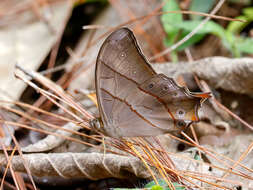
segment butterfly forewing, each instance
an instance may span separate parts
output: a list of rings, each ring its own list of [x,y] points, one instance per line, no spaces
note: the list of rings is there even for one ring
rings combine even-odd
[[[128,79],[133,81],[138,84],[140,84],[156,73],[152,68],[147,62],[141,51],[133,34],[129,29],[125,28],[121,28],[110,35],[104,42],[100,50],[97,60],[97,75],[99,67],[103,64],[103,67],[108,67],[114,72],[119,74]]]
[[[144,123],[131,109],[131,105],[126,98],[131,95],[133,90],[138,88],[138,85],[142,83],[149,78],[156,74],[147,62],[138,46],[135,38],[132,32],[125,27],[114,32],[106,39],[101,48],[97,59],[96,68],[96,87],[99,109],[102,121],[103,121],[104,129],[109,136],[122,136],[125,130],[131,131],[130,127],[123,127],[132,124],[133,128],[137,125],[136,122],[140,121]],[[126,124],[127,120],[130,122]],[[127,135],[130,132],[126,132]]]

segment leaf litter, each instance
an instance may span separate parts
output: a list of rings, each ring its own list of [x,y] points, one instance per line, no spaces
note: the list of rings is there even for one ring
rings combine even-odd
[[[150,178],[151,174],[143,163],[145,159],[149,164],[157,178],[161,178],[161,174],[166,174],[163,169],[168,172],[170,178],[188,187],[192,186],[201,188],[204,183],[206,187],[212,187],[226,189],[235,187],[252,188],[252,150],[252,135],[244,131],[244,126],[237,127],[239,122],[218,106],[211,99],[207,106],[203,119],[200,123],[196,124],[196,131],[200,145],[193,142],[190,137],[182,135],[180,139],[176,136],[172,137],[158,137],[159,141],[146,139],[149,145],[145,144],[143,140],[137,139],[128,139],[121,141],[100,136],[89,130],[88,120],[92,117],[80,103],[75,101],[76,95],[65,91],[59,86],[38,73],[22,68],[26,73],[22,76],[18,75],[24,82],[32,86],[60,108],[55,112],[56,119],[62,112],[66,120],[66,124],[61,124],[62,129],[50,127],[50,133],[46,133],[45,128],[48,124],[37,121],[33,118],[25,118],[30,122],[17,125],[12,118],[5,118],[0,120],[4,125],[29,128],[29,130],[35,130],[29,125],[35,126],[36,130],[49,135],[34,144],[22,148],[24,152],[23,156],[14,155],[11,162],[13,170],[27,173],[23,163],[24,158],[32,176],[57,176],[65,178],[74,178],[81,177],[94,180],[112,177],[121,178],[127,178],[135,176],[142,178]],[[213,93],[218,95],[220,88],[225,91],[252,96],[252,76],[253,60],[249,58],[243,58],[233,59],[221,57],[211,57],[188,63],[169,64],[153,64],[156,70],[164,73],[168,76],[178,79],[186,74],[192,78],[196,76],[201,80],[206,81]],[[178,151],[179,142],[166,148],[166,144],[171,144],[173,138],[182,143],[197,147],[195,151],[190,149],[183,151]],[[46,91],[30,81],[31,77],[46,87]],[[65,145],[73,142],[83,145],[73,149]],[[6,166],[8,162],[2,153],[0,159],[1,165]],[[89,135],[81,139],[77,131],[85,132]],[[194,158],[199,150],[203,156],[199,160]],[[212,128],[208,133],[199,132],[207,127]],[[92,79],[88,79],[89,87],[92,87]],[[186,84],[193,81],[184,78]],[[68,147],[61,150],[61,146]],[[48,113],[39,113],[46,116]],[[24,118],[24,113],[19,116]],[[44,153],[33,153],[35,152],[46,152]],[[141,28],[136,31],[141,32]],[[167,163],[169,159],[171,163]]]

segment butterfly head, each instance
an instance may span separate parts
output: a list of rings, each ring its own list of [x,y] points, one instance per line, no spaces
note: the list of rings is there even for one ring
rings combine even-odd
[[[89,121],[89,122],[91,129],[95,130],[95,131],[104,133],[103,121],[102,123],[101,118],[96,118]]]

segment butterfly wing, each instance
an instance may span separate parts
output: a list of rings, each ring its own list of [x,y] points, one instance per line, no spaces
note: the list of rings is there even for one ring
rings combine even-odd
[[[106,39],[101,48],[97,59],[96,68],[96,88],[99,108],[101,119],[103,124],[100,129],[103,133],[112,137],[153,136],[177,130],[182,130],[185,126],[198,119],[197,112],[200,99],[195,97],[182,88],[176,85],[173,80],[161,74],[156,74],[147,61],[141,51],[132,32],[126,28],[121,28],[113,33]]]
[[[166,109],[174,123],[173,126],[169,127],[172,131],[175,130],[181,130],[188,126],[193,122],[199,121],[198,112],[199,108],[201,104],[205,99],[210,97],[208,93],[192,93],[186,88],[178,86],[173,79],[166,76],[162,74],[158,74],[147,80],[139,86],[139,89],[156,98]],[[168,127],[165,123],[161,123],[160,126],[162,129]]]
[[[137,86],[156,74],[152,67],[147,62],[141,51],[133,34],[128,28],[122,28],[112,33],[104,42],[97,57],[95,79],[96,77],[96,87],[99,110],[104,127],[103,131],[110,136],[122,136],[129,133],[122,129],[127,129],[127,131],[131,131],[129,125],[137,126],[141,123],[133,123],[139,121],[139,117],[131,110],[130,104],[123,99],[130,95],[139,87]],[[130,120],[131,117],[131,123],[127,123],[126,120]]]

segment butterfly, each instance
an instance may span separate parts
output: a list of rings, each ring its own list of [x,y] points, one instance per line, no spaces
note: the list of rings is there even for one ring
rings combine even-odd
[[[209,97],[209,93],[192,93],[185,87],[178,86],[174,80],[162,74],[157,74],[153,69],[143,54],[132,31],[127,28],[120,28],[108,36],[102,45],[98,54],[96,65],[95,74],[96,92],[98,103],[100,118],[95,119],[90,122],[92,128],[108,136],[117,138],[124,137],[135,137],[156,136],[162,134],[180,131],[183,130],[193,122],[199,121],[198,112],[199,108],[203,101]]]

